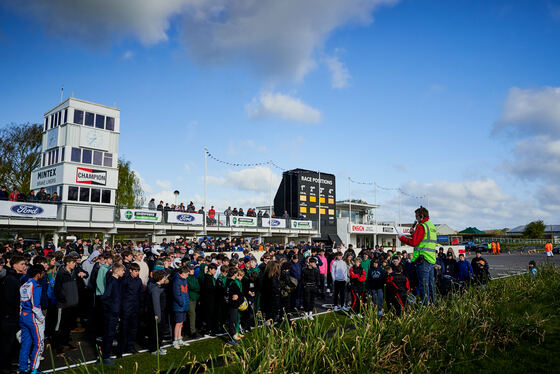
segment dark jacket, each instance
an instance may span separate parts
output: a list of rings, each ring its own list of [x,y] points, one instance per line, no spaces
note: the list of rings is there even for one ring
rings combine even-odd
[[[202,299],[205,303],[213,303],[215,299],[216,295],[216,284],[217,282],[213,275],[207,273],[204,276],[201,287],[199,288]]]
[[[410,288],[408,280],[403,274],[398,274],[392,273],[386,277],[386,300],[393,302],[397,302],[403,307],[406,305],[408,292],[410,292]]]
[[[295,278],[299,282],[301,278],[301,266],[299,260],[297,263],[291,262],[290,267],[290,275]]]
[[[78,285],[77,280],[75,274],[71,274],[64,266],[61,266],[56,276],[54,286],[54,293],[57,300],[57,308],[63,308],[76,306],[79,302],[78,289]]]
[[[122,296],[120,280],[115,278],[116,277],[111,276],[107,281],[104,293],[101,298],[103,305],[104,312],[113,314],[114,315],[119,315],[121,310],[121,306]]]
[[[165,292],[163,287],[154,282],[150,279],[147,286],[148,297],[147,304],[148,315],[152,320],[156,315],[160,323],[162,322],[162,318],[165,312],[166,298]]]
[[[378,268],[371,267],[369,272],[368,281],[369,285],[368,283],[370,289],[375,290],[382,289],[384,285],[386,275],[384,269],[380,266],[376,267]]]
[[[318,268],[313,268],[306,266],[301,272],[301,281],[303,289],[308,289],[317,290],[320,283],[320,274]]]
[[[122,294],[121,308],[123,315],[133,315],[134,313],[138,313],[140,306],[140,302],[143,290],[142,280],[138,277],[135,278],[128,274],[121,280],[121,296]]]
[[[201,296],[201,288],[200,283],[197,277],[193,275],[189,275],[187,279],[188,290],[189,294],[189,300],[192,301],[198,301]],[[203,294],[206,298],[206,293],[202,291],[202,296]],[[205,274],[205,278],[208,275],[210,274]],[[214,294],[212,294],[212,297],[214,297]]]
[[[5,267],[6,271],[6,275],[0,282],[0,300],[3,300],[0,304],[0,317],[4,318],[7,317],[19,318],[20,310],[20,294],[19,290],[20,286],[19,276],[16,271],[9,267]]]
[[[244,301],[244,297],[242,291],[239,287],[237,281],[231,280],[233,279],[228,278],[226,282],[226,288],[225,292],[226,300],[227,305],[231,308],[237,309]],[[237,300],[234,300],[232,296],[237,295]]]

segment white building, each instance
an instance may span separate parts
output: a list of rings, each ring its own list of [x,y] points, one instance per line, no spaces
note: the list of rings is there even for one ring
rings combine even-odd
[[[83,215],[86,209],[93,218],[112,218],[118,181],[118,144],[120,129],[120,109],[89,102],[70,97],[45,113],[40,167],[31,174],[31,189],[37,192],[44,187],[47,193],[59,195],[61,202],[67,206],[66,217],[70,218],[74,215]]]

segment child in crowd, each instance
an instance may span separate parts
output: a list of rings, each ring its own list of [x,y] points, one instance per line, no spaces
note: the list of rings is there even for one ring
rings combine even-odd
[[[403,271],[400,265],[392,265],[385,268],[387,274],[386,281],[386,292],[387,304],[389,308],[394,310],[395,313],[398,317],[406,308],[407,298],[410,291],[410,287],[408,279],[402,274]]]
[[[529,274],[534,277],[535,276],[537,275],[538,271],[535,261],[531,260],[529,263]]]
[[[227,308],[227,331],[230,337],[229,344],[232,345],[238,345],[240,340],[243,336],[239,332],[239,312],[238,308],[243,304],[244,299],[241,287],[241,279],[243,278],[244,272],[235,267],[230,267],[228,270],[228,279],[226,283],[226,287],[225,292]]]

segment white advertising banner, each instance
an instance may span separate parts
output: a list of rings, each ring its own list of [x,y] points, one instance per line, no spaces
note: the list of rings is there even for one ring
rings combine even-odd
[[[231,216],[233,217],[230,217],[232,226],[241,227],[256,227],[257,225],[257,218],[255,217],[248,217],[242,216],[244,217],[235,216]]]
[[[28,218],[50,218],[52,219],[57,218],[57,212],[58,206],[55,204],[29,203],[23,202],[0,201],[0,216],[4,216]]]
[[[349,224],[350,230],[350,232],[355,233],[375,233],[377,228],[373,225],[353,224]]]
[[[157,223],[161,222],[162,215],[162,211],[151,210],[129,209],[120,209],[120,221],[129,222],[146,222]]]
[[[57,166],[53,166],[36,170],[31,173],[31,189],[36,190],[45,187],[53,186],[61,184],[63,180],[63,168],[62,164]]]
[[[167,211],[167,223],[173,223],[193,225],[203,225],[203,214],[191,213],[172,211]]]
[[[291,228],[296,229],[312,229],[312,221],[300,220],[292,220],[291,223]]]
[[[262,221],[262,227],[284,228],[286,228],[286,221],[285,219],[271,218],[272,219],[267,218],[263,218]]]

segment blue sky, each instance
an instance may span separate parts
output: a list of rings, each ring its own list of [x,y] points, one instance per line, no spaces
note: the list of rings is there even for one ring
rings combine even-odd
[[[174,0],[163,3],[155,0],[83,1],[69,9],[62,0],[45,2],[34,0],[22,5],[0,5],[0,78],[4,89],[0,91],[0,125],[15,122],[42,122],[42,114],[58,102],[62,84],[65,94],[121,108],[120,155],[130,161],[144,183],[146,196],[173,202],[172,191],[178,189],[184,202],[202,203],[203,147],[225,161],[251,163],[272,160],[284,169],[307,168],[336,174],[338,198],[348,197],[348,178],[401,189],[414,196],[428,195],[433,218],[459,229],[475,225],[483,228],[510,227],[536,219],[559,224],[560,202],[560,87],[559,55],[560,1],[488,1],[338,0],[276,1]],[[208,160],[208,202],[222,209],[225,204],[245,207],[268,204],[270,174],[266,168],[227,167]],[[398,208],[398,193],[378,190],[379,218],[394,219]],[[413,208],[428,201],[402,195],[401,206],[403,221],[412,219]],[[373,188],[352,184],[351,197],[374,201]],[[275,189],[282,171],[273,168]]]

